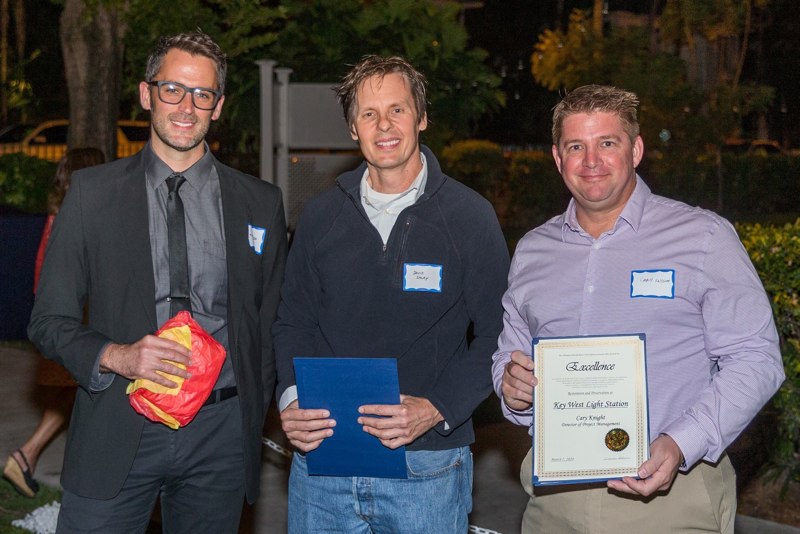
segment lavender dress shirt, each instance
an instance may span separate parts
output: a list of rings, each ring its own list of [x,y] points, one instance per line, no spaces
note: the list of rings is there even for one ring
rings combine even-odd
[[[502,373],[514,349],[530,354],[533,337],[646,333],[651,441],[662,433],[672,436],[684,455],[686,468],[701,460],[715,461],[777,390],[785,377],[770,304],[762,285],[732,225],[715,213],[652,194],[639,176],[634,191],[613,228],[595,240],[578,225],[573,199],[565,212],[526,234],[517,246],[509,274],[509,287],[503,298],[504,325],[492,363],[494,389],[502,399]],[[673,270],[674,298],[633,297],[632,271]],[[511,410],[501,401],[504,417],[517,424],[531,426],[531,412],[521,413]]]

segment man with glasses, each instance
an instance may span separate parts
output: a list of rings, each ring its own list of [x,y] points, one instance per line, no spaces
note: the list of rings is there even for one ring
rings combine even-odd
[[[145,79],[139,86],[141,106],[151,112],[151,140],[138,155],[77,173],[53,229],[28,334],[45,355],[68,368],[80,384],[69,434],[61,480],[64,492],[57,532],[144,532],[159,493],[165,532],[237,533],[244,496],[251,504],[259,494],[261,430],[274,383],[274,360],[269,329],[275,315],[286,252],[286,229],[280,191],[270,184],[227,167],[215,159],[204,140],[211,122],[221,116],[227,60],[217,44],[200,32],[161,38],[148,60]],[[188,379],[186,368],[196,355],[177,343],[152,335],[180,310],[185,310],[225,348],[225,359],[211,395],[192,421],[176,430],[147,419],[132,409],[125,391],[132,380],[145,379],[165,388],[175,387],[174,378]],[[88,323],[82,325],[84,303],[89,306]]]

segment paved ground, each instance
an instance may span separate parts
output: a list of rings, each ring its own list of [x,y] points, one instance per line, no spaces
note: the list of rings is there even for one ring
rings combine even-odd
[[[474,509],[469,521],[477,533],[489,534],[493,532],[507,534],[519,532],[520,519],[527,499],[518,481],[518,468],[529,446],[527,434],[524,429],[505,423],[488,423],[479,426],[477,443],[473,448],[475,460],[474,487]],[[0,346],[0,415],[0,460],[5,461],[5,455],[27,438],[38,422],[39,410],[36,401],[36,388],[34,382],[37,356],[30,352]],[[245,512],[241,533],[278,534],[286,532],[286,492],[288,473],[288,459],[271,449],[265,447],[262,480],[262,498]],[[65,439],[62,433],[42,455],[35,477],[48,485],[58,485]],[[736,534],[800,534],[800,529],[739,516],[736,523]],[[281,446],[286,445],[273,412],[267,424],[266,437]]]

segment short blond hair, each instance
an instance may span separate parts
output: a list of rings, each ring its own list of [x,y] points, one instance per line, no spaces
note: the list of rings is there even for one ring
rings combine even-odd
[[[355,121],[357,102],[356,98],[359,87],[368,79],[376,76],[382,79],[388,74],[396,73],[402,75],[408,83],[413,98],[418,123],[425,117],[427,104],[426,93],[427,82],[425,76],[403,58],[398,56],[386,57],[375,55],[366,55],[342,78],[341,83],[334,88],[339,102],[343,109],[344,116],[348,126],[352,126]]]
[[[583,113],[607,112],[618,116],[632,143],[640,133],[640,129],[637,117],[637,110],[639,103],[638,97],[635,93],[611,86],[599,85],[586,85],[572,90],[554,107],[552,132],[553,144],[558,147],[561,138],[564,119],[572,114]]]

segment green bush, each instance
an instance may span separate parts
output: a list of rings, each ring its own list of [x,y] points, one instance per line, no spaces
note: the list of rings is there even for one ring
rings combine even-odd
[[[726,216],[734,220],[757,220],[762,221],[758,214],[798,212],[797,200],[800,196],[800,158],[781,155],[765,155],[751,154],[747,155],[725,154],[722,160],[722,167],[724,199],[723,211]]]
[[[528,231],[544,223],[551,217],[563,212],[566,208],[570,195],[558,171],[551,154],[543,151],[524,151],[512,153],[508,170],[508,179],[510,192],[509,205],[509,217],[504,227],[507,237],[516,241]]]
[[[489,141],[479,140],[465,140],[455,142],[443,149],[440,156],[442,167],[445,173],[463,183],[491,200],[497,196],[498,188],[502,188],[502,178],[505,174],[505,163],[501,147],[497,144]]]
[[[718,163],[714,154],[661,149],[648,151],[638,170],[654,193],[715,211],[730,220],[776,224],[794,220],[800,212],[796,199],[800,197],[800,157],[783,155],[743,154],[724,153]],[[548,151],[523,151],[504,154],[499,145],[484,140],[465,140],[452,143],[442,151],[440,158],[444,171],[482,194],[494,205],[507,238],[512,244],[529,230],[543,223],[550,217],[564,211],[570,196]]]
[[[654,193],[663,196],[681,201],[693,206],[700,206],[708,209],[717,210],[718,204],[717,200],[718,190],[717,168],[713,157],[707,156],[700,156],[674,151],[666,152],[654,150],[648,153],[645,147],[645,156],[637,170]]]
[[[718,166],[714,155],[692,155],[654,151],[647,155],[638,169],[654,193],[716,211],[730,220],[767,223],[781,221],[782,214],[790,214],[789,220],[793,220],[799,212],[796,200],[800,195],[800,158],[792,156],[724,153]]]
[[[441,158],[442,166],[447,174],[461,181],[487,198],[494,206],[501,225],[512,250],[515,243],[524,234],[565,209],[569,196],[550,154],[539,151],[527,151],[504,154],[500,146],[492,142],[479,140],[467,140],[452,143],[442,151]]]
[[[737,229],[770,298],[777,327],[779,332],[786,376],[786,381],[773,399],[772,404],[776,412],[778,426],[774,444],[770,457],[771,470],[776,478],[784,474],[784,491],[790,482],[800,482],[800,268],[800,218],[793,223],[783,226],[737,225]]]
[[[47,213],[47,196],[49,185],[55,173],[56,165],[48,161],[31,157],[21,153],[17,153],[0,156],[0,205],[10,206],[28,213]]]

